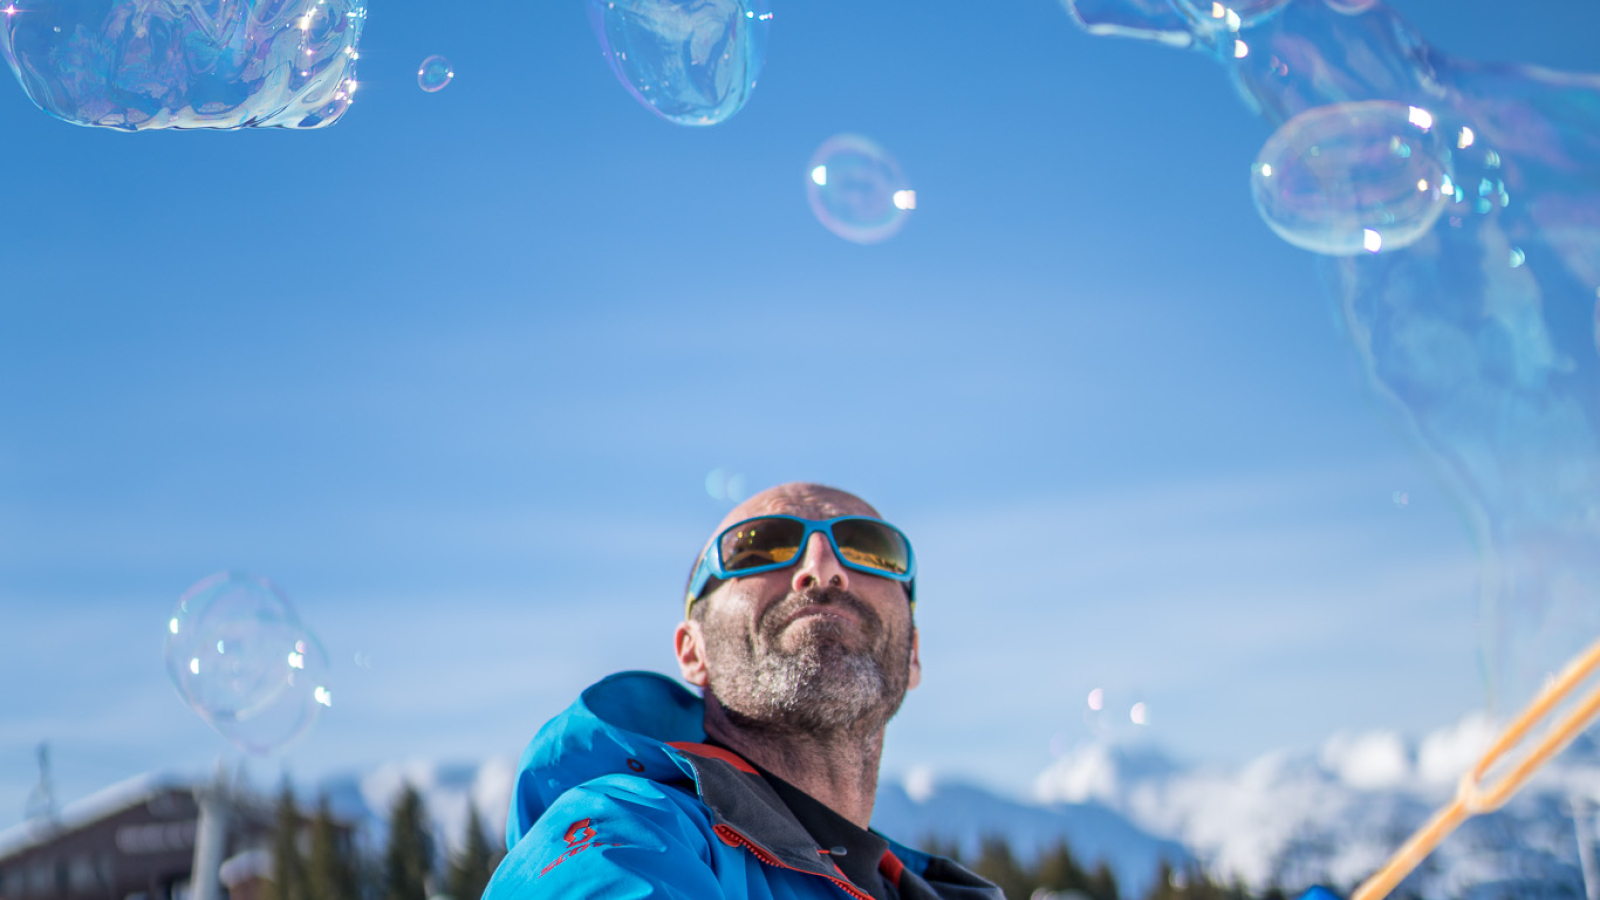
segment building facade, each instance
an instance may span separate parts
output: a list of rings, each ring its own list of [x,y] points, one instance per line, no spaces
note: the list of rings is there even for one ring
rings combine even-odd
[[[0,833],[0,900],[188,900],[199,816],[194,784],[170,777],[147,775],[113,786],[50,817],[40,817]],[[228,804],[225,858],[268,844],[272,822],[271,811],[254,800],[242,799]]]

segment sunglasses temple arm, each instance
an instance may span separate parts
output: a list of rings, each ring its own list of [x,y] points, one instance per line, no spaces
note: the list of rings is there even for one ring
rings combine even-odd
[[[703,592],[706,584],[712,576],[712,568],[711,555],[713,548],[708,548],[701,558],[691,579],[685,602],[685,618],[688,618],[689,612],[695,602]]]

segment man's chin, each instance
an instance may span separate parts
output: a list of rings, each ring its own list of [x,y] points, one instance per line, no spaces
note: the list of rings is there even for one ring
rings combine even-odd
[[[800,654],[811,648],[824,655],[832,656],[844,653],[865,653],[864,638],[854,624],[840,617],[828,615],[806,615],[788,623],[778,636],[775,645],[779,652],[789,655]]]

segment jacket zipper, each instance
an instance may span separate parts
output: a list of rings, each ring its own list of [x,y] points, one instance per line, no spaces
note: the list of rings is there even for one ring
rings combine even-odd
[[[812,872],[789,866],[776,859],[732,827],[724,824],[716,824],[713,829],[723,841],[731,846],[742,846],[764,864],[800,873],[824,878],[836,884],[848,894],[858,900],[874,900],[871,896],[866,894],[847,881],[822,873]]]

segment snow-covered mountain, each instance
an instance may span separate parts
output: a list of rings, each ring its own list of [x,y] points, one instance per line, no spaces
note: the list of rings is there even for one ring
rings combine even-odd
[[[1457,783],[1495,736],[1490,721],[1475,715],[1412,744],[1389,732],[1335,736],[1316,754],[1271,753],[1231,770],[1152,765],[1149,753],[1127,754],[1096,744],[1067,753],[1035,780],[1035,801],[1043,804],[1100,802],[1149,833],[1180,842],[1217,878],[1239,878],[1257,891],[1273,883],[1293,890],[1317,882],[1347,891],[1376,870],[1439,807],[1453,796]],[[1582,737],[1502,810],[1467,821],[1400,889],[1425,898],[1585,898],[1580,842],[1591,856],[1596,801],[1600,801],[1600,751],[1588,737]]]
[[[970,859],[983,835],[1002,834],[1024,861],[1063,837],[1086,866],[1106,860],[1129,899],[1144,894],[1162,859],[1179,866],[1196,860],[1218,879],[1240,879],[1257,892],[1275,884],[1293,892],[1318,882],[1346,892],[1375,870],[1455,789],[1456,783],[1494,735],[1492,724],[1475,716],[1412,744],[1391,733],[1334,736],[1316,754],[1269,753],[1235,769],[1184,766],[1154,750],[1086,744],[1064,754],[1036,779],[1032,799],[1005,798],[970,784],[948,783],[926,772],[880,786],[874,823],[881,832],[914,845],[931,836],[959,844]],[[1580,834],[1593,835],[1600,794],[1600,747],[1584,736],[1503,810],[1467,821],[1402,887],[1400,892],[1432,900],[1596,900],[1586,893]],[[423,793],[445,849],[459,844],[470,798],[496,840],[502,832],[516,766],[512,758],[498,758],[479,765],[395,763],[324,782],[338,813],[370,822],[369,840],[381,842],[383,822],[402,784],[409,781]],[[1591,873],[1590,891],[1600,887]]]

